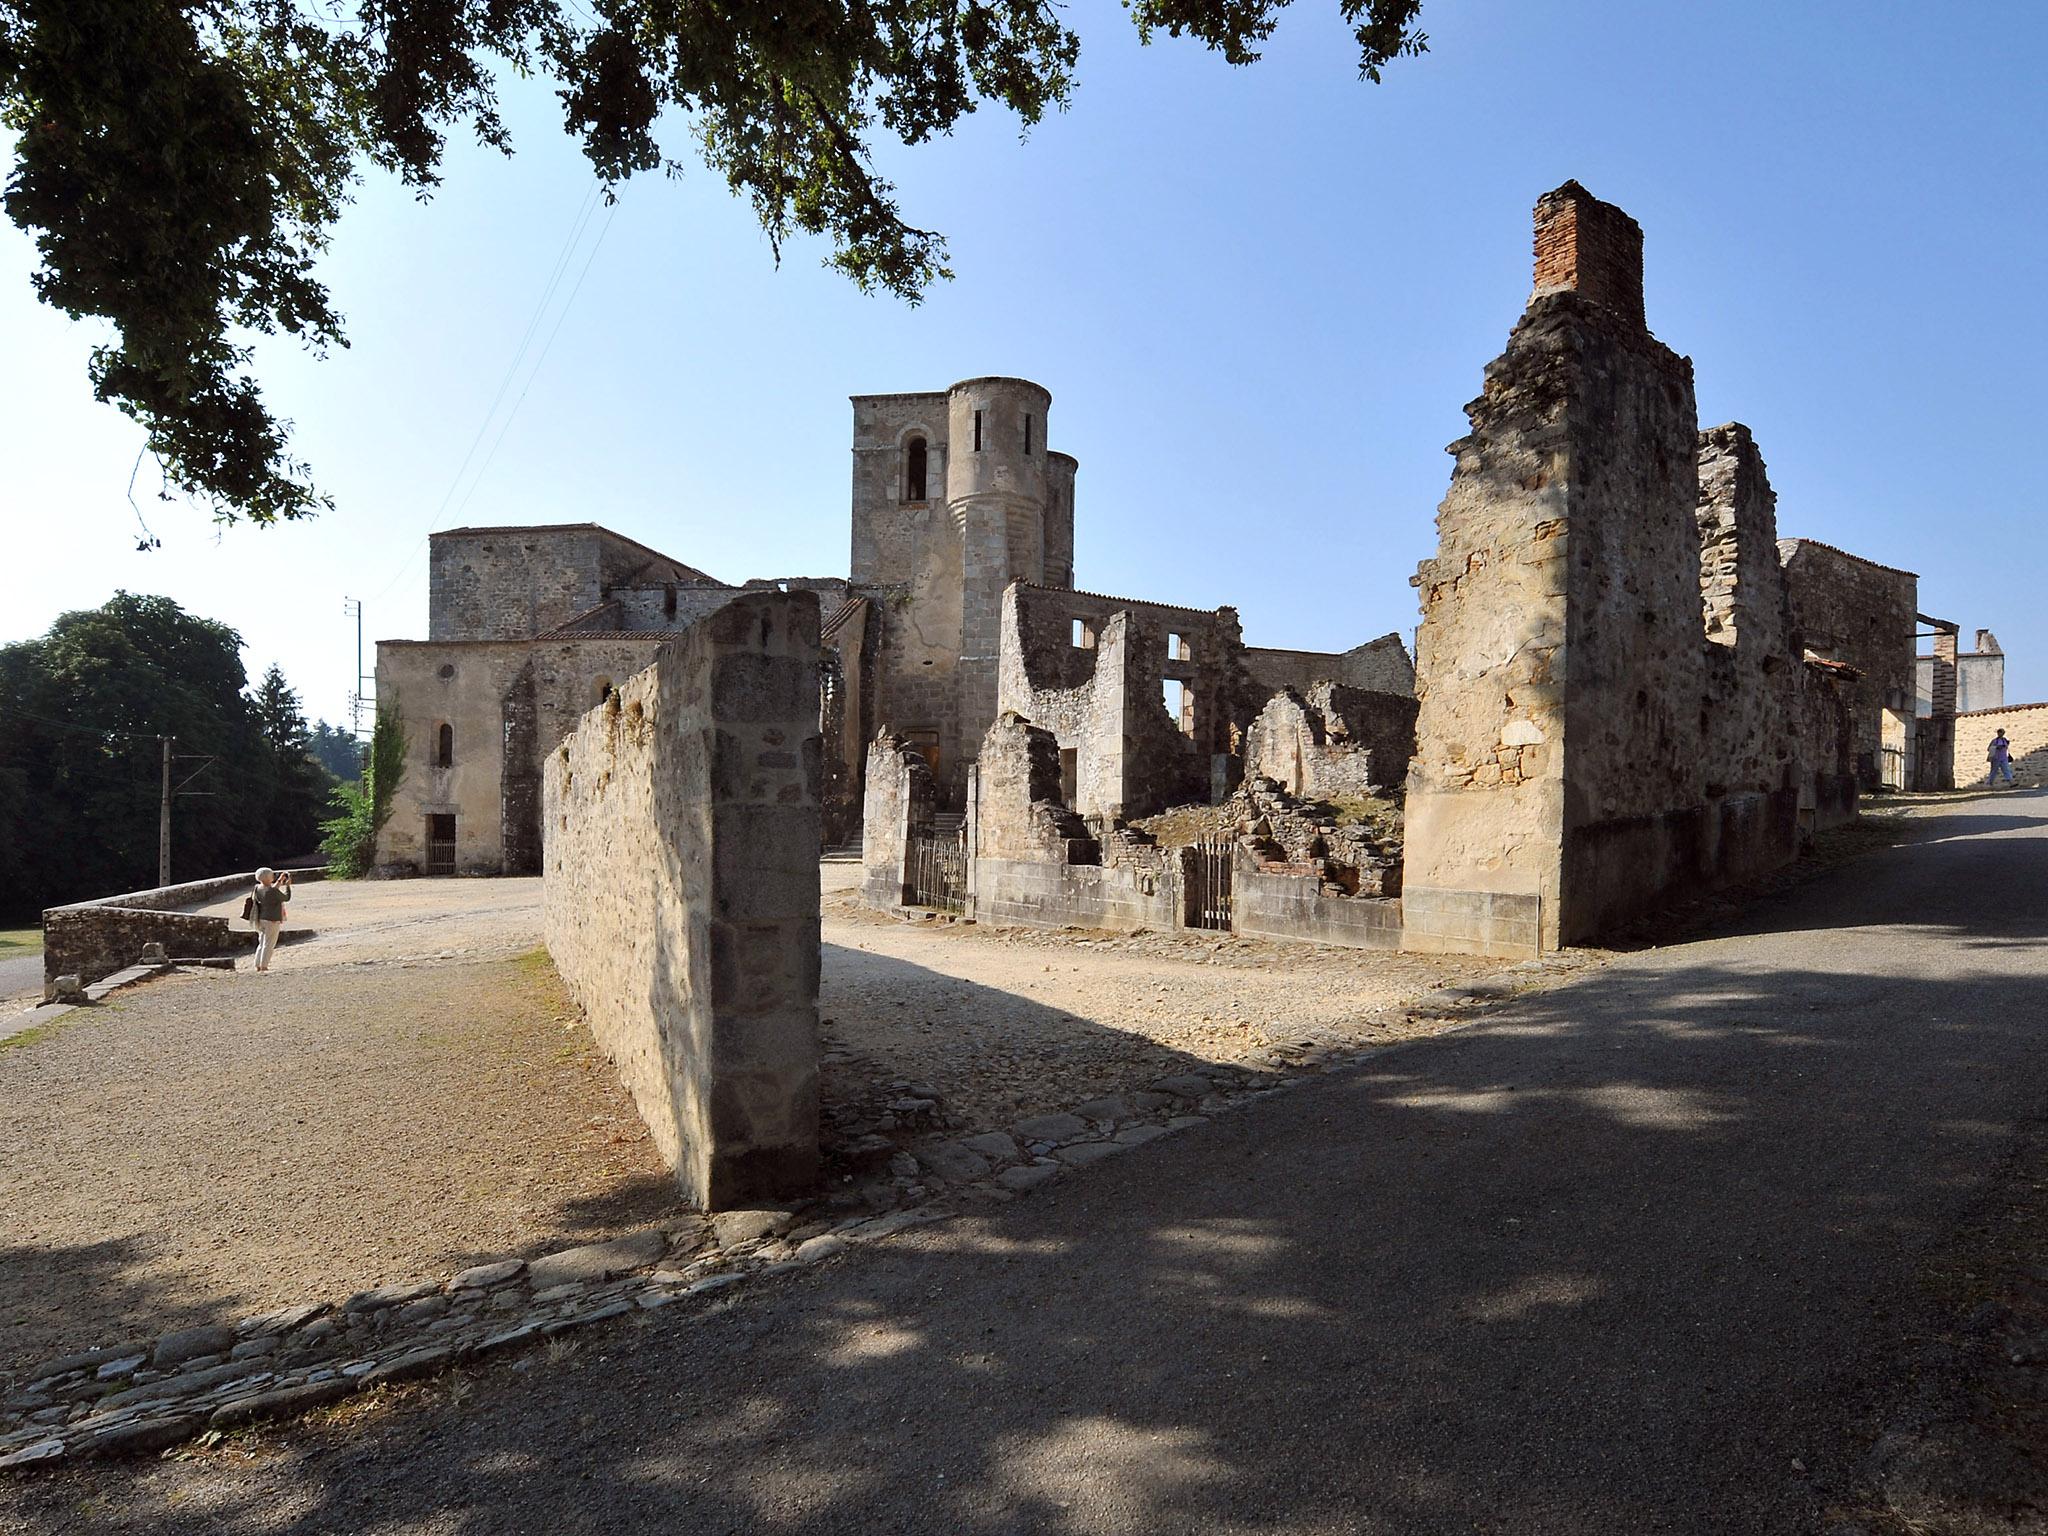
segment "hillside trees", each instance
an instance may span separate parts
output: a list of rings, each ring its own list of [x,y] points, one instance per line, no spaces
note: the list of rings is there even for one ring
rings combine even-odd
[[[155,885],[163,736],[175,736],[172,878],[193,879],[302,855],[315,845],[317,819],[328,790],[326,774],[307,758],[297,699],[274,667],[254,695],[246,694],[240,635],[226,624],[189,614],[169,598],[119,593],[99,608],[65,613],[38,639],[0,647],[0,906],[10,918],[29,919],[44,906]]]

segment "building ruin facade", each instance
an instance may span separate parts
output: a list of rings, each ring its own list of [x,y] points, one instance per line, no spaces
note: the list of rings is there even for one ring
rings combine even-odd
[[[1487,368],[1438,518],[1439,548],[1416,573],[1422,616],[1412,679],[1375,670],[1369,648],[1262,674],[1235,634],[1233,617],[1016,583],[1004,595],[994,720],[970,775],[958,891],[933,883],[939,786],[911,740],[878,738],[868,756],[867,900],[885,907],[941,900],[985,921],[1114,927],[1211,926],[1330,942],[1523,956],[1598,938],[1658,907],[1762,874],[1792,859],[1811,833],[1854,815],[1860,791],[1914,783],[1916,576],[1809,540],[1779,538],[1775,495],[1756,439],[1740,422],[1700,429],[1690,362],[1651,335],[1644,310],[1642,230],[1622,211],[1569,182],[1536,204],[1533,293],[1503,355]],[[1213,844],[1162,844],[1149,826],[1222,802],[1226,813],[1201,823],[1226,851],[1227,896],[1212,900]],[[1399,829],[1367,835],[1348,808],[1399,785]]]

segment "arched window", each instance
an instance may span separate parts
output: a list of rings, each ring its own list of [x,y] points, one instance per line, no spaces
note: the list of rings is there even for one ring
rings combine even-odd
[[[593,681],[591,699],[592,708],[604,704],[612,691],[612,681],[608,675],[601,675]]]
[[[447,768],[452,766],[453,750],[453,739],[452,724],[442,723],[438,728],[435,767]]]
[[[923,501],[927,499],[927,443],[922,436],[910,438],[906,446],[905,499],[909,501]]]

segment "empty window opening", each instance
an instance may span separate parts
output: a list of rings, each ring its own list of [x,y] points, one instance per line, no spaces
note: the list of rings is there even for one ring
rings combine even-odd
[[[1163,682],[1163,699],[1166,710],[1178,728],[1188,735],[1194,735],[1193,694],[1181,680],[1168,679]]]
[[[1176,633],[1168,633],[1166,651],[1169,660],[1192,660],[1192,650],[1185,637]]]
[[[443,723],[438,727],[435,766],[442,768],[452,767],[453,751],[453,739],[452,724]]]
[[[1061,797],[1064,804],[1070,808],[1075,805],[1078,787],[1077,749],[1060,749]]]
[[[664,615],[666,619],[673,620],[677,616],[678,608],[678,597],[675,583],[667,583],[664,588]]]
[[[1027,413],[1023,419],[1023,452],[1028,457],[1033,451],[1033,430],[1032,417]]]
[[[983,450],[983,411],[978,409],[974,413],[973,421],[974,433],[974,450],[978,452]]]
[[[905,499],[914,502],[927,500],[927,478],[928,450],[926,441],[922,436],[910,438],[906,449]]]
[[[1084,620],[1076,618],[1072,620],[1071,643],[1074,649],[1089,649],[1095,646],[1096,636]]]
[[[612,680],[607,675],[600,675],[593,681],[590,702],[592,707],[604,704],[612,691]]]

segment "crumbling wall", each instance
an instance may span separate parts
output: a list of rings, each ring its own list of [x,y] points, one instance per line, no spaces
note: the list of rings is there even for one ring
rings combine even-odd
[[[651,667],[626,679],[549,755],[545,781],[544,921],[548,949],[689,1198],[711,1209],[806,1193],[817,1175],[819,894],[818,604],[813,593],[744,595],[660,649]]]
[[[1801,745],[1799,817],[1802,832],[1807,835],[1850,821],[1857,815],[1858,785],[1854,753],[1853,669],[1811,658],[1805,660],[1798,672],[1798,729]]]
[[[1053,733],[1005,710],[984,737],[977,766],[974,802],[971,888],[977,920],[1000,926],[1075,927],[1129,932],[1178,926],[1178,887],[1165,854],[1140,835],[1124,829],[1107,829],[1098,840],[1061,799],[1060,747]]]
[[[2048,782],[2048,703],[2033,703],[1956,715],[1953,755],[1953,782],[1956,787],[1981,786],[1989,780],[1988,748],[1996,732],[2003,729],[2008,737],[2015,782],[2036,787]]]
[[[1098,862],[1098,846],[1079,817],[1062,802],[1060,750],[1053,734],[1006,710],[983,738],[977,765],[975,855],[988,858],[1050,860],[1061,864]]]
[[[1356,689],[1415,697],[1415,667],[1399,634],[1394,631],[1341,653],[1324,653],[1248,646],[1243,664],[1257,694],[1262,698],[1287,687],[1303,693],[1318,680],[1328,679]]]
[[[1245,735],[1244,772],[1247,781],[1259,776],[1275,781],[1292,794],[1312,798],[1379,796],[1392,792],[1404,781],[1414,744],[1415,700],[1397,695],[1368,692],[1322,680],[1303,694],[1290,689],[1275,694],[1252,722]]]
[[[1417,749],[1406,815],[1405,942],[1413,949],[1520,948],[1520,916],[1491,897],[1534,903],[1539,948],[1590,940],[1662,902],[1781,863],[1797,850],[1798,795],[1790,614],[1768,560],[1775,505],[1755,446],[1738,426],[1698,434],[1690,363],[1653,338],[1643,323],[1640,230],[1626,214],[1568,182],[1536,205],[1535,292],[1503,355],[1489,367],[1439,515],[1440,551],[1417,572],[1425,616],[1419,637]]]
[[[1860,786],[1866,790],[1878,788],[1885,778],[1884,753],[1909,754],[1916,684],[1917,575],[1887,567],[1809,539],[1785,539],[1778,545],[1795,622],[1807,652],[1854,668],[1858,676],[1846,680],[1852,719],[1851,753]],[[1912,765],[1901,762],[1894,765],[1904,773]]]
[[[912,839],[931,826],[937,803],[937,793],[930,767],[922,753],[884,725],[868,750],[863,805],[863,867],[862,904],[877,910],[893,910],[905,904],[909,892]]]

